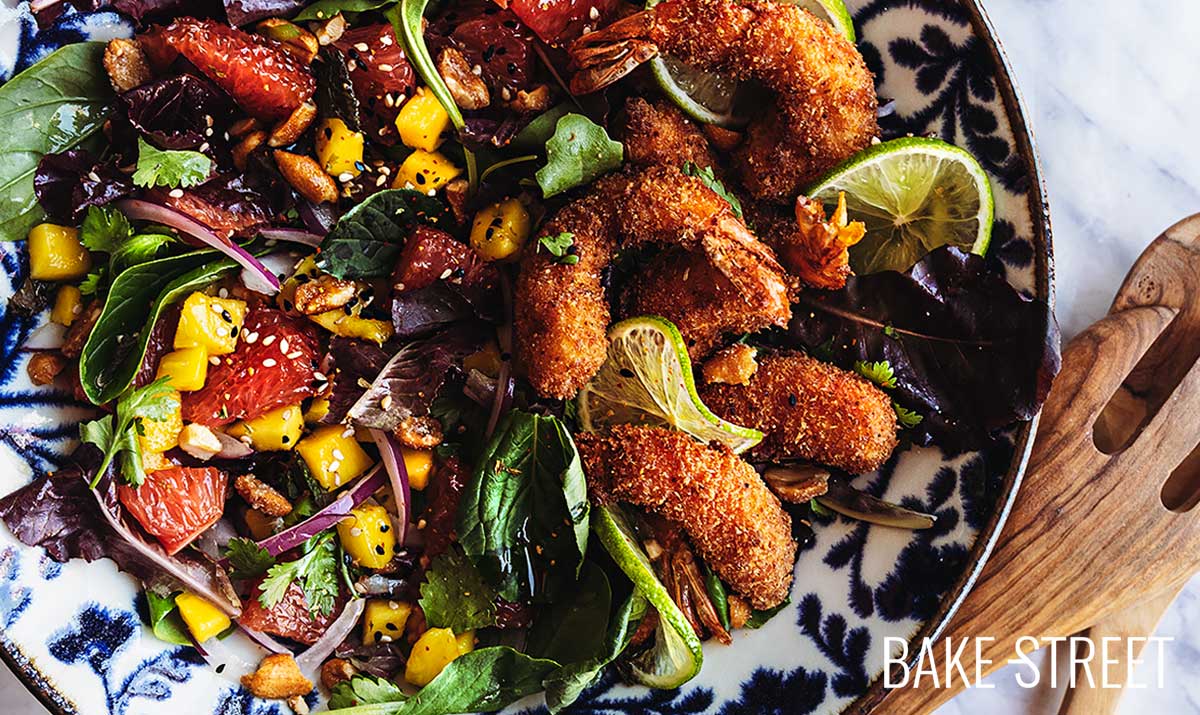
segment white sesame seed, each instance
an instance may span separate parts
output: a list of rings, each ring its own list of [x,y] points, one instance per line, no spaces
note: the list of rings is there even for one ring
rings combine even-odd
[[[270,368],[277,365],[277,361],[271,358],[267,358],[262,361],[262,366],[266,368]]]
[[[288,351],[288,342],[285,338],[280,340],[279,345],[280,352],[286,354]]]
[[[213,126],[213,117],[210,115],[204,115],[204,120],[207,127]]]
[[[355,431],[353,427],[349,426],[341,432],[341,437],[348,438],[354,435]]]
[[[220,358],[217,356],[211,356],[209,359],[209,363],[215,366],[219,365],[220,363]]]
[[[337,472],[340,468],[341,462],[336,460],[328,464],[328,471],[333,472]]]
[[[452,274],[452,270],[448,268],[442,272],[439,278],[442,280],[449,278]]]
[[[220,305],[216,303],[210,303],[210,308],[215,314],[219,315],[223,313],[225,309]]]
[[[393,641],[393,637],[389,635],[385,634],[380,634],[379,638],[380,642],[389,643]]]
[[[354,45],[354,49],[360,52],[369,52],[369,46],[365,43],[361,42]]]
[[[262,343],[264,346],[268,346],[275,342],[277,336],[273,335],[268,335],[267,337],[263,338]]]
[[[169,191],[169,196],[173,198],[182,198],[184,194],[182,189],[177,188]]]
[[[589,11],[589,15],[590,19],[594,20],[598,20],[600,17],[600,13],[597,7],[593,6]]]
[[[355,177],[352,173],[347,171],[339,174],[338,179],[340,182],[345,183],[350,182]]]
[[[92,181],[98,183],[102,181],[98,174],[94,171],[90,171],[88,174],[88,178]]]
[[[385,47],[390,46],[394,43],[391,35],[385,35],[380,36],[380,44]]]
[[[481,76],[482,72],[482,67],[479,65],[474,65],[471,70],[473,74],[477,76]]]
[[[393,399],[391,395],[385,395],[380,401],[380,406],[382,410],[387,411],[393,403]]]
[[[383,72],[390,72],[393,70],[393,66],[387,63],[378,65],[378,69]]]
[[[501,93],[503,100],[508,101],[512,99],[512,94],[510,90],[506,87],[501,89]]]
[[[244,335],[245,341],[250,344],[254,343],[258,340],[259,336],[259,332],[249,332]]]
[[[289,359],[294,360],[302,356],[302,351],[294,351],[285,355]]]
[[[325,382],[329,380],[324,373],[318,372],[314,372],[313,375],[314,380],[321,382]]]
[[[252,441],[251,437],[247,434],[240,436],[238,440],[247,445],[251,445]]]
[[[376,186],[382,186],[386,184],[388,178],[386,174],[381,174],[377,178],[375,182]]]
[[[428,196],[432,197],[436,196],[437,191],[436,190],[431,188],[426,192]]]
[[[334,448],[331,452],[331,454],[335,459],[340,461],[344,459],[344,455],[342,451],[338,448]]]
[[[282,414],[282,419],[286,421],[290,419],[294,411],[290,408],[285,410]]]
[[[229,293],[228,289],[224,288],[220,288],[218,292],[218,297],[224,299],[228,297]]]
[[[395,601],[393,601],[389,600],[388,605],[389,609],[394,610],[399,610],[399,604]]]
[[[362,535],[362,529],[358,527],[354,527],[350,530],[351,536],[358,537]]]

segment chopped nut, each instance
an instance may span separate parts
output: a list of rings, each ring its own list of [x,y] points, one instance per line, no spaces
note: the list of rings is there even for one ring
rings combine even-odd
[[[729,594],[727,599],[729,608],[730,624],[733,629],[738,629],[743,628],[750,617],[751,611],[747,602],[735,594]]]
[[[260,22],[256,27],[257,31],[279,42],[284,50],[295,56],[305,64],[311,63],[315,58],[319,50],[319,41],[313,34],[294,24],[281,18],[269,18]]]
[[[414,644],[428,628],[428,625],[423,610],[419,604],[414,606],[405,625],[405,640],[410,645]]]
[[[262,126],[256,118],[244,118],[231,125],[228,131],[230,138],[240,138],[254,131],[261,130]]]
[[[150,81],[151,75],[147,59],[139,43],[132,39],[117,38],[109,41],[104,52],[103,64],[113,87],[118,93],[126,92]]]
[[[293,143],[308,129],[317,115],[316,104],[310,101],[302,104],[285,120],[274,127],[268,139],[268,145],[272,147],[282,147]]]
[[[469,181],[464,178],[457,178],[448,183],[443,189],[445,198],[457,223],[466,224],[472,217],[467,208],[469,197]]]
[[[490,103],[490,95],[486,82],[472,72],[471,65],[457,49],[447,48],[442,50],[438,58],[438,70],[446,84],[447,88],[458,106],[464,109],[475,110],[487,107]]]
[[[65,369],[68,360],[57,352],[37,352],[30,359],[27,366],[27,372],[30,380],[34,385],[41,386],[51,384],[57,375]]]
[[[334,686],[341,682],[348,681],[357,674],[357,671],[350,661],[339,658],[332,658],[323,664],[321,670],[320,677],[322,685],[327,689],[332,690]]]
[[[327,274],[322,274],[316,279],[297,286],[293,300],[294,308],[303,315],[315,315],[343,307],[355,297],[358,287],[354,282],[339,279]]]
[[[347,27],[347,23],[341,13],[338,13],[316,29],[315,33],[318,41],[321,46],[331,45],[342,37]]]
[[[548,85],[542,84],[529,91],[518,90],[514,99],[508,102],[508,108],[520,113],[541,113],[551,106],[551,92]]]
[[[756,360],[757,351],[754,347],[743,344],[735,344],[719,351],[702,365],[702,376],[706,384],[748,385],[758,367]]]
[[[409,416],[402,420],[395,430],[395,436],[402,445],[411,449],[430,449],[441,444],[443,438],[443,434],[440,422],[436,419],[428,416],[419,417]]]
[[[200,424],[190,423],[181,430],[179,437],[179,447],[186,453],[200,460],[208,460],[222,451],[222,443],[210,428]]]
[[[241,683],[257,697],[268,699],[282,699],[305,695],[313,689],[313,683],[304,676],[292,654],[271,654],[264,658],[256,672],[241,678]]]
[[[719,149],[723,151],[731,151],[742,142],[743,136],[740,132],[709,124],[705,124],[701,127],[711,143]]]
[[[66,357],[74,359],[79,357],[85,344],[101,314],[103,307],[102,301],[93,300],[72,323],[65,336],[64,342],[59,351]]]
[[[281,494],[273,488],[249,474],[245,474],[238,477],[235,481],[235,489],[252,507],[269,516],[280,517],[287,515],[292,511],[292,504]]]
[[[306,701],[302,696],[294,696],[287,699],[287,703],[289,707],[297,715],[308,715],[310,711]]]
[[[286,181],[303,196],[314,203],[323,203],[336,201],[338,197],[338,188],[332,177],[329,176],[313,158],[306,156],[283,151],[278,149],[273,152],[276,164]]]
[[[266,140],[267,136],[265,131],[258,130],[246,135],[231,151],[233,162],[238,169],[244,171],[246,167],[246,162],[250,154],[260,146]]]

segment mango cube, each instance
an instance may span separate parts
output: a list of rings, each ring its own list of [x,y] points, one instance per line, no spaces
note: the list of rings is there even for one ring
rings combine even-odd
[[[381,642],[390,642],[403,636],[407,621],[413,609],[412,604],[407,602],[383,599],[375,599],[367,602],[364,612],[363,621],[363,645],[370,645]]]
[[[273,535],[281,524],[281,519],[269,516],[256,509],[251,508],[246,510],[245,515],[245,522],[252,536],[256,540],[261,540]]]
[[[166,354],[160,360],[156,376],[160,378],[166,377],[170,379],[171,386],[180,391],[193,391],[200,390],[205,383],[209,358],[206,350],[199,346],[183,348]]]
[[[532,226],[529,214],[519,200],[510,198],[486,207],[478,212],[473,221],[469,242],[479,256],[488,261],[502,261],[512,258],[518,254],[530,236]]]
[[[337,523],[338,538],[344,549],[356,563],[365,568],[378,569],[390,563],[395,553],[396,535],[389,514],[383,506],[368,503],[351,510],[350,516]]]
[[[28,234],[28,247],[30,259],[30,276],[36,280],[55,281],[77,280],[86,276],[92,265],[91,256],[79,239],[79,232],[76,228],[47,223],[42,223],[33,227]]]
[[[475,646],[475,632],[472,630],[455,635],[456,641],[460,655],[464,655],[473,651]]]
[[[433,680],[453,660],[463,654],[460,644],[454,633],[449,628],[432,628],[424,632],[413,646],[405,671],[405,679],[414,686],[423,687]]]
[[[343,174],[350,174],[352,178],[360,174],[363,166],[364,146],[364,137],[362,133],[351,130],[342,119],[330,118],[322,121],[315,133],[315,153],[318,162],[326,172],[335,177],[339,177]]]
[[[391,187],[395,189],[411,189],[427,194],[437,191],[461,174],[462,170],[442,154],[418,149],[409,155],[398,168]]]
[[[188,592],[184,592],[175,597],[175,603],[179,609],[180,615],[194,638],[201,643],[223,632],[231,626],[231,620],[226,614],[206,600]]]
[[[330,407],[330,402],[328,398],[314,398],[308,409],[304,414],[304,419],[306,423],[311,425],[320,423],[323,418],[329,413]]]
[[[410,487],[417,490],[423,490],[428,483],[433,464],[433,454],[431,450],[415,450],[402,447],[401,451],[407,474]]]
[[[181,397],[177,390],[165,399],[171,403],[170,411],[164,419],[158,420],[143,418],[139,420],[140,426],[138,439],[143,453],[162,453],[177,446],[180,432],[184,428],[181,413]]]
[[[297,449],[312,474],[322,486],[329,490],[333,490],[349,482],[369,469],[374,462],[354,438],[353,431],[342,425],[329,425],[318,429],[298,443]]]
[[[363,318],[352,314],[348,315],[343,310],[337,309],[309,316],[311,320],[335,335],[347,338],[365,340],[381,345],[393,336],[393,328],[390,322],[379,320]]]
[[[58,290],[51,313],[51,321],[64,326],[70,326],[76,317],[82,310],[82,294],[78,287],[71,285],[64,285]]]
[[[201,292],[194,292],[185,299],[173,343],[174,348],[200,347],[205,349],[208,355],[225,355],[235,350],[247,310],[245,302],[234,299],[226,299],[209,296]]]
[[[444,135],[450,127],[450,117],[436,96],[423,86],[401,108],[395,122],[402,144],[412,148],[432,152],[442,143]]]
[[[304,417],[301,405],[297,404],[275,409],[256,418],[235,423],[227,429],[227,434],[236,438],[248,437],[253,448],[258,451],[286,451],[295,448],[299,442],[304,426]]]

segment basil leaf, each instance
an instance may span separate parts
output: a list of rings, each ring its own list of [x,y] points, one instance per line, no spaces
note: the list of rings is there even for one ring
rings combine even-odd
[[[772,608],[759,610],[758,609],[752,610],[749,617],[744,625],[745,629],[759,629],[771,619],[791,603],[790,597]]]
[[[543,682],[547,708],[553,714],[560,712],[577,700],[584,690],[595,682],[601,671],[624,651],[647,610],[647,602],[644,596],[635,589],[610,620],[602,653],[591,659],[566,665],[547,676]]]
[[[545,198],[550,197],[589,183],[601,176],[619,168],[623,161],[623,144],[611,139],[604,128],[581,114],[569,113],[558,119],[553,136],[546,142],[547,164],[534,174]]]
[[[80,378],[85,394],[95,404],[104,404],[114,399],[129,386],[141,365],[152,330],[164,307],[186,292],[208,284],[223,273],[238,267],[231,259],[213,261],[216,252],[205,250],[149,261],[126,269],[114,279],[102,312],[83,349],[80,360]]]
[[[603,654],[608,626],[612,597],[609,581],[603,570],[593,562],[589,561],[584,564],[580,580],[568,599],[559,599],[549,605],[538,614],[529,633],[526,650],[531,655],[567,664],[589,660]]]
[[[318,0],[305,8],[292,18],[293,22],[319,20],[327,20],[340,13],[344,15],[348,22],[353,22],[358,13],[381,9],[393,4],[396,0]]]
[[[172,595],[163,596],[148,588],[145,592],[148,607],[149,625],[153,633],[158,639],[168,643],[179,645],[192,645],[193,641],[189,636]]]
[[[587,547],[589,507],[586,484],[578,452],[565,426],[556,418],[514,410],[509,413],[484,452],[463,493],[456,524],[460,543],[506,600],[516,601],[527,595],[543,600],[562,588],[574,588]],[[536,571],[545,573],[547,578],[529,577]]]
[[[0,88],[0,123],[5,129],[0,139],[0,240],[24,240],[30,229],[45,216],[34,192],[33,179],[38,165],[43,156],[68,150],[81,145],[98,132],[112,109],[114,95],[102,65],[104,42],[87,42],[66,45],[19,74]]]
[[[420,223],[436,227],[449,221],[449,214],[442,203],[420,192],[406,189],[393,189],[376,193],[344,215],[323,240],[317,260],[320,269],[342,279],[373,278],[390,276],[399,257],[404,241],[413,225]]]
[[[729,631],[731,627],[728,596],[725,586],[718,576],[707,564],[702,562],[701,565],[705,580],[705,587],[710,600],[715,609],[722,627]]]

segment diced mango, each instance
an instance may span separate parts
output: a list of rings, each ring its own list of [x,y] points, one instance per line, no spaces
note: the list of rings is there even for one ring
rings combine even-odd
[[[206,600],[188,592],[184,592],[175,597],[175,602],[179,610],[181,617],[196,641],[202,643],[213,637],[218,635],[230,627],[232,621],[226,614]]]
[[[82,295],[80,289],[73,285],[64,285],[59,288],[51,314],[51,321],[64,326],[70,326],[76,317],[82,310]]]
[[[343,425],[329,425],[318,429],[298,443],[297,449],[313,475],[321,485],[327,489],[332,490],[349,482],[370,468],[374,462],[354,438],[354,433]]]
[[[450,117],[436,96],[425,87],[421,87],[400,109],[395,122],[402,144],[412,148],[432,152],[442,143],[445,134],[450,127]]]
[[[390,563],[394,555],[396,542],[396,535],[389,514],[383,506],[368,503],[351,510],[350,515],[336,524],[339,539],[344,549],[356,563],[365,568],[378,569]]]
[[[405,671],[405,679],[414,686],[423,687],[430,682],[451,662],[462,654],[459,643],[453,632],[447,628],[432,628],[424,632],[413,646]]]
[[[255,509],[251,508],[246,510],[245,515],[245,521],[250,533],[255,540],[262,540],[274,534],[282,521],[277,518],[271,517]]]
[[[477,213],[473,222],[470,237],[470,242],[475,251],[487,261],[501,261],[510,259],[516,256],[529,238],[531,230],[530,216],[520,201],[514,198],[509,198],[504,201],[492,204]]]
[[[301,405],[297,404],[274,409],[256,418],[232,424],[227,430],[227,434],[237,438],[248,437],[253,448],[258,451],[286,451],[295,448],[299,442],[304,426],[304,417]]]
[[[243,301],[209,296],[201,292],[194,292],[185,299],[174,338],[173,348],[201,347],[205,349],[208,355],[224,355],[234,351],[246,315],[246,305]]]
[[[178,349],[166,354],[160,360],[157,373],[157,378],[169,377],[172,388],[181,391],[195,391],[201,389],[205,383],[209,358],[207,351],[202,347],[197,346]]]
[[[433,463],[433,454],[431,450],[415,450],[402,447],[401,451],[407,474],[410,487],[417,490],[422,490],[427,486]]]
[[[456,641],[460,655],[464,655],[473,651],[475,646],[475,631],[471,630],[455,635]]]
[[[165,457],[162,453],[142,451],[142,466],[144,471],[148,473],[177,466]]]
[[[38,280],[53,281],[76,280],[86,276],[92,265],[91,256],[79,239],[79,232],[76,228],[47,223],[42,223],[33,227],[28,234],[28,247],[30,259],[30,276]]]
[[[181,398],[177,390],[164,399],[170,402],[170,409],[165,419],[157,420],[145,418],[140,418],[139,442],[143,453],[162,453],[177,446],[180,432],[183,428],[181,412]]]
[[[328,398],[314,398],[308,409],[304,414],[305,423],[310,425],[319,424],[324,417],[329,413],[330,407],[330,402]]]
[[[474,369],[493,379],[498,376],[501,365],[501,354],[496,343],[492,340],[475,352],[465,358],[463,362],[463,369],[467,371]]]
[[[344,174],[349,174],[353,177],[358,176],[363,169],[364,137],[362,133],[353,131],[339,118],[329,118],[322,121],[317,129],[315,137],[315,153],[318,162],[327,173],[337,178]]]
[[[310,319],[330,332],[341,337],[371,341],[381,345],[392,337],[393,331],[392,323],[386,321],[364,318],[337,309],[309,316]]]
[[[370,645],[381,642],[390,642],[403,636],[406,623],[413,609],[412,603],[384,599],[368,600],[364,611],[363,622],[363,645]]]
[[[461,169],[440,153],[415,150],[404,161],[397,170],[391,186],[394,189],[410,189],[430,194],[440,189],[462,173]]]

